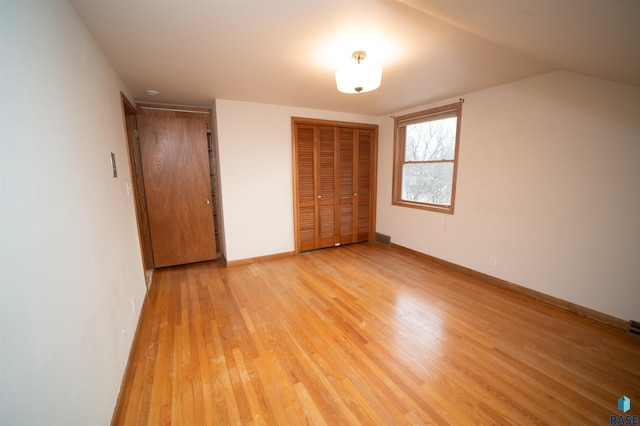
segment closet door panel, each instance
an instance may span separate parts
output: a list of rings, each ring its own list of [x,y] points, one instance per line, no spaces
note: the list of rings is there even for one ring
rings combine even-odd
[[[370,220],[371,214],[370,207],[371,203],[372,179],[372,132],[369,130],[358,130],[357,157],[357,198],[357,226],[356,228],[357,232],[356,241],[367,241],[372,237],[370,234]]]
[[[334,246],[336,242],[336,222],[335,218],[336,214],[336,170],[335,127],[318,126],[318,199],[319,245],[320,248]]]
[[[354,242],[356,238],[355,217],[356,212],[355,208],[355,180],[354,159],[357,154],[354,141],[356,130],[349,128],[339,128],[338,132],[339,148],[339,188],[340,194],[339,217],[339,240],[340,244],[346,244]]]
[[[317,228],[316,209],[316,197],[315,182],[316,178],[315,153],[315,131],[313,126],[304,126],[300,125],[296,127],[296,137],[297,141],[296,146],[297,178],[297,195],[299,223],[298,226],[298,235],[300,246],[300,250],[309,250],[317,248],[317,236],[318,232]]]

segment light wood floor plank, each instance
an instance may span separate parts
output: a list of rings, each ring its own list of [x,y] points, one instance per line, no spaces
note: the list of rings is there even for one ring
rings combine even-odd
[[[477,280],[410,255],[403,250],[367,243],[305,253],[301,255],[230,268],[211,262],[156,270],[152,287],[143,308],[120,411],[114,414],[113,425],[233,425],[266,424],[292,425],[489,424],[608,424],[610,415],[618,415],[616,400],[624,394],[633,400],[631,414],[639,414],[640,398],[640,339],[610,327]]]

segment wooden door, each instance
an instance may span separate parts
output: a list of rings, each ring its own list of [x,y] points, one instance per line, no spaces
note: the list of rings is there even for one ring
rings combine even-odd
[[[295,152],[297,168],[297,204],[299,224],[298,228],[299,248],[304,251],[336,245],[337,239],[336,202],[336,176],[335,127],[300,125],[295,128],[297,142]]]
[[[375,231],[373,227],[371,218],[375,211],[374,192],[376,190],[375,183],[375,178],[372,171],[375,166],[375,153],[373,143],[374,138],[372,130],[366,129],[358,129],[356,132],[357,150],[354,174],[357,178],[355,184],[355,197],[356,212],[354,216],[355,223],[354,227],[356,243],[373,239]]]
[[[357,205],[356,201],[357,185],[355,177],[358,174],[354,167],[359,163],[354,159],[357,159],[357,144],[355,139],[357,131],[352,128],[338,128],[339,151],[339,190],[340,194],[339,211],[339,244],[349,244],[357,241],[357,227],[353,225],[357,223]]]
[[[154,262],[156,267],[168,266],[215,259],[216,255],[208,153],[207,147],[206,124],[202,121],[181,117],[142,115],[138,117],[140,148]]]
[[[317,248],[316,190],[315,126],[307,125],[297,125],[294,130],[296,140],[294,153],[297,166],[296,171],[296,181],[298,224],[298,232],[299,250],[304,251],[311,250]]]
[[[363,241],[371,240],[375,232],[375,175],[377,126],[355,124],[318,120],[294,119],[293,124],[295,211],[297,250],[303,251]]]
[[[364,241],[371,239],[371,201],[373,197],[372,192],[375,188],[372,184],[373,177],[371,172],[373,165],[372,147],[373,139],[373,133],[370,129],[347,128],[338,128],[339,152],[339,182],[340,199],[338,216],[339,220],[339,244],[345,244]]]
[[[334,246],[338,242],[337,238],[336,201],[336,148],[335,127],[323,126],[317,126],[317,151],[318,161],[317,184],[317,194],[316,198],[318,202],[317,213],[318,230],[319,236],[318,243],[316,248],[322,248]]]

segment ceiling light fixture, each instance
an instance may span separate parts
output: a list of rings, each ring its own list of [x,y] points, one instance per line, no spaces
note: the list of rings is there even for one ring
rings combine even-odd
[[[145,93],[149,96],[157,96],[159,95],[159,91],[155,90],[148,89],[150,90],[145,90]]]
[[[357,64],[350,64],[337,70],[335,74],[337,87],[340,92],[347,93],[362,93],[374,90],[379,87],[381,82],[382,70],[380,66],[369,64],[361,64],[361,62],[366,56],[366,51],[356,51],[352,53],[352,59],[357,60]]]

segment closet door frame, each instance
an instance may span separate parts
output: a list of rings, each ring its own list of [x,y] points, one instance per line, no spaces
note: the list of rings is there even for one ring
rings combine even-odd
[[[300,228],[298,182],[297,145],[297,136],[296,129],[298,125],[324,126],[335,127],[336,140],[335,145],[337,149],[335,165],[338,171],[339,166],[338,159],[339,155],[338,138],[338,128],[348,128],[354,130],[354,135],[357,135],[360,130],[371,131],[370,176],[369,203],[369,241],[373,241],[375,237],[377,186],[377,163],[378,125],[362,123],[327,120],[299,117],[292,117],[291,123],[292,145],[292,164],[294,212],[294,235],[295,253],[298,254],[305,249],[300,248]],[[336,221],[339,221],[339,205],[340,205],[338,173],[336,173]],[[336,244],[340,239],[340,235],[336,231]],[[358,178],[354,175],[354,185]],[[358,223],[353,223],[355,228]],[[316,192],[319,188],[315,188]]]

